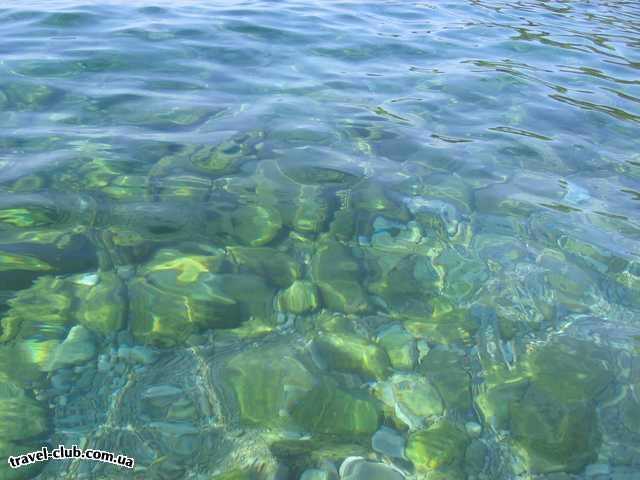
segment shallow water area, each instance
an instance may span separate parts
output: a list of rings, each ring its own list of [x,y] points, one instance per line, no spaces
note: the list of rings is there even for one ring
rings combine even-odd
[[[265,479],[630,480],[640,478],[640,82],[640,6],[635,2],[580,1],[310,2],[145,2],[26,2],[0,6],[0,479]],[[43,462],[11,470],[6,459],[47,445],[106,450],[135,459],[135,469],[80,459]]]

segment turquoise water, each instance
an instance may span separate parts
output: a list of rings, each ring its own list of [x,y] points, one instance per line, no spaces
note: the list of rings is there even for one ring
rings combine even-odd
[[[450,480],[567,479],[640,479],[640,5],[635,1],[284,2],[149,3],[12,2],[0,9],[0,479],[445,479]],[[75,445],[133,457],[135,470],[84,460],[53,461],[10,470],[6,458],[48,446]]]

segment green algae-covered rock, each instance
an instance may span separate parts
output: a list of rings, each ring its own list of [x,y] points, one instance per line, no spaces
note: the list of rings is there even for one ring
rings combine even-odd
[[[162,346],[172,346],[182,343],[192,333],[204,327],[227,328],[238,325],[241,321],[239,304],[214,285],[210,286],[204,283],[195,285],[193,289],[185,289],[183,294],[169,291],[154,284],[152,280],[139,278],[129,282],[130,311],[132,322],[132,332],[135,338],[145,343],[150,343]]]
[[[23,388],[31,388],[35,385],[40,386],[45,384],[44,369],[50,363],[60,342],[59,340],[26,340],[22,341],[16,341],[6,344],[0,345],[0,382],[7,382],[12,383]]]
[[[48,273],[62,274],[95,269],[97,265],[97,257],[86,236],[62,231],[42,229],[38,231],[31,231],[4,233],[0,246],[0,289],[11,290],[29,287],[35,279]]]
[[[455,409],[465,413],[471,406],[470,378],[469,374],[463,366],[462,359],[460,355],[452,351],[434,348],[430,350],[419,366],[418,370],[428,378],[435,386],[442,397],[448,409]]]
[[[314,375],[292,350],[289,343],[280,343],[248,349],[231,357],[222,369],[221,374],[225,388],[236,402],[239,422],[247,426],[268,427],[273,434],[270,443],[278,443],[280,449],[292,452],[301,449],[305,452],[319,448],[319,444],[305,446],[304,442],[296,436],[287,435],[286,432],[304,431],[320,435],[338,435],[350,438],[373,434],[379,425],[379,413],[375,400],[365,393],[347,390],[339,386],[330,377]]]
[[[45,368],[51,371],[67,367],[84,364],[96,355],[96,348],[94,339],[90,331],[81,325],[76,325],[70,329],[66,338],[60,344],[55,351],[55,355],[51,360],[51,364]]]
[[[100,188],[101,193],[111,198],[118,200],[132,200],[134,201],[146,198],[149,188],[149,181],[148,177],[141,175],[119,175],[112,180],[107,186]]]
[[[54,271],[54,267],[46,262],[34,256],[28,255],[15,254],[8,252],[4,252],[0,251],[0,289],[4,289],[19,288],[27,286],[35,279],[46,272]]]
[[[171,155],[161,158],[150,172],[151,177],[164,176],[175,169],[189,170],[212,175],[222,175],[236,171],[247,161],[254,160],[262,146],[263,133],[258,130],[234,135],[217,145],[209,146],[196,145],[188,146],[181,151]]]
[[[499,374],[497,370],[487,377],[487,388],[476,397],[476,405],[487,423],[493,428],[501,430],[510,430],[514,445],[514,450],[521,459],[526,469],[533,473],[547,473],[559,471],[578,472],[588,464],[595,461],[600,443],[600,435],[594,401],[612,380],[613,375],[603,358],[604,352],[598,347],[588,342],[566,338],[560,338],[531,350],[521,361],[516,370]]]
[[[469,344],[472,340],[479,327],[477,323],[471,316],[468,310],[460,309],[455,309],[439,315],[435,315],[417,320],[410,320],[404,323],[405,327],[412,335],[427,339],[431,342],[443,344],[447,344],[458,342]]]
[[[447,420],[442,420],[428,428],[411,434],[408,439],[405,454],[418,471],[426,471],[435,470],[455,463],[459,463],[464,459],[466,447],[469,440],[464,431]]]
[[[21,441],[16,443],[2,439],[0,439],[0,477],[4,480],[26,480],[35,478],[45,465],[45,462],[39,462],[29,465],[23,465],[19,468],[14,469],[10,467],[8,461],[9,457],[19,457],[31,452],[40,450],[43,445],[42,441],[29,440],[29,442]]]
[[[594,406],[587,402],[561,402],[532,386],[521,400],[511,403],[510,408],[512,434],[518,455],[523,459],[529,471],[536,473],[547,473],[558,471],[578,472],[597,459],[597,453],[601,440],[601,436],[598,430],[596,412]]]
[[[380,346],[358,335],[346,333],[340,334],[319,334],[315,339],[313,344],[314,348],[330,369],[359,374],[367,378],[384,379],[390,372],[390,366],[388,356]]]
[[[410,222],[406,225],[388,221],[383,217],[376,217],[373,223],[374,233],[371,238],[371,246],[375,249],[384,252],[391,253],[410,254],[425,250],[425,245],[421,244],[422,236],[419,226],[414,221]]]
[[[348,242],[352,240],[356,232],[356,226],[357,214],[352,208],[344,208],[335,212],[335,213],[329,227],[329,235],[337,240],[341,242]]]
[[[323,378],[315,387],[300,398],[291,409],[291,415],[299,425],[310,432],[322,434],[339,435],[347,437],[354,436],[371,435],[379,428],[379,414],[376,404],[370,396],[341,389],[330,378]]]
[[[429,301],[437,292],[438,275],[431,264],[429,257],[418,255],[406,255],[383,252],[376,252],[373,248],[370,252],[375,258],[374,262],[377,280],[369,284],[369,290],[382,298],[387,306],[389,312],[393,317],[401,319],[421,319],[430,314],[431,310]],[[368,266],[372,266],[371,260]]]
[[[300,185],[314,185],[347,187],[357,182],[362,174],[361,168],[350,161],[348,157],[337,155],[336,152],[306,145],[305,147],[288,150],[285,155],[278,160],[278,165],[283,173],[289,178]],[[292,141],[287,137],[287,142]]]
[[[12,82],[5,85],[3,91],[12,110],[25,111],[32,111],[45,109],[58,99],[62,97],[62,91],[48,85],[21,81],[22,82]]]
[[[558,244],[569,257],[581,264],[588,269],[597,271],[601,273],[608,273],[615,274],[624,270],[628,263],[626,260],[601,247],[587,242],[576,236],[568,235],[563,235],[558,239]]]
[[[312,275],[321,292],[324,304],[330,309],[347,313],[356,313],[364,311],[368,308],[367,299],[364,291],[360,284],[360,267],[347,248],[337,242],[328,242],[319,247],[312,261]]]
[[[414,337],[398,325],[394,325],[381,332],[378,336],[378,342],[385,350],[389,358],[392,367],[396,369],[405,370],[413,370],[417,362],[418,354]]]
[[[293,219],[292,225],[295,230],[301,233],[318,233],[323,230],[329,216],[329,203],[323,190],[317,187],[307,186],[302,186],[300,190],[300,194],[296,201],[296,208]]]
[[[384,382],[377,384],[375,388],[376,396],[385,404],[385,411],[397,424],[406,426],[412,431],[423,427],[427,421],[432,420],[444,413],[444,405],[441,397],[436,388],[422,376],[415,374],[395,374]]]
[[[234,262],[241,271],[245,269],[265,278],[278,287],[285,288],[291,285],[301,275],[300,266],[291,256],[284,252],[268,247],[248,247],[234,246],[227,249],[229,251]]]
[[[260,246],[268,243],[275,238],[282,227],[282,219],[278,210],[267,205],[243,205],[232,213],[230,221],[232,227],[231,234],[241,243],[248,246]]]
[[[140,171],[132,171],[130,164],[117,158],[112,158],[108,151],[110,146],[106,145],[104,151],[97,145],[95,153],[87,152],[82,152],[77,160],[60,174],[56,174],[55,179],[56,184],[72,191],[82,192],[91,191],[99,195],[118,200],[143,200],[148,196],[150,188],[149,178]]]
[[[154,186],[154,197],[161,201],[176,202],[202,202],[207,200],[211,192],[212,182],[210,178],[194,175],[171,175],[173,176],[164,177],[156,180]]]
[[[532,382],[542,391],[559,402],[566,403],[592,400],[607,387],[613,378],[613,373],[606,360],[601,357],[605,352],[590,342],[566,339],[545,345],[533,351],[526,359]]]
[[[64,196],[31,194],[0,194],[0,266],[0,288],[5,289],[27,288],[35,278],[45,273],[54,271],[58,274],[72,273],[95,269],[97,262],[95,250],[85,233],[85,226],[93,220],[95,204],[84,197],[73,195]]]
[[[529,385],[528,381],[524,380],[519,381],[511,379],[509,382],[503,380],[489,386],[475,398],[475,402],[484,419],[485,423],[498,430],[507,430],[509,427],[510,409],[511,404],[521,399],[527,390]]]
[[[363,212],[368,212],[371,217],[382,215],[387,218],[405,222],[410,219],[410,213],[406,206],[402,203],[391,200],[387,194],[388,190],[385,185],[368,180],[360,182],[353,190],[351,198],[352,206],[356,211]],[[363,234],[369,234],[370,232],[364,231]]]
[[[292,199],[298,198],[300,193],[300,185],[283,174],[278,164],[275,160],[263,160],[258,165],[256,171],[256,176],[255,193],[251,193],[250,196],[260,198],[260,205],[268,205],[277,209],[280,213],[284,225],[292,226],[294,215],[296,210],[292,204]]]
[[[281,292],[277,298],[277,305],[280,310],[296,314],[300,314],[315,310],[318,306],[318,299],[317,290],[314,284],[308,281],[296,280],[286,289]]]
[[[124,282],[113,272],[101,272],[97,274],[78,275],[68,279],[75,284],[74,293],[78,301],[78,306],[74,314],[77,321],[93,332],[104,335],[108,335],[118,331],[123,327],[126,308],[126,302],[124,294]]]
[[[46,371],[50,366],[56,350],[59,344],[66,335],[68,326],[72,321],[72,312],[73,292],[69,282],[61,278],[53,277],[41,277],[34,283],[32,287],[21,291],[8,301],[9,310],[2,319],[2,334],[0,338],[0,343],[8,343],[4,349],[4,353],[9,356],[11,351],[16,356],[14,368],[24,373],[31,372],[28,376],[34,375],[36,371]]]
[[[236,273],[234,274],[220,274],[216,275],[214,283],[220,285],[220,289],[227,296],[240,304],[241,315],[243,319],[255,318],[270,323],[273,316],[273,307],[275,290],[272,286],[268,285],[262,277],[252,274]]]
[[[236,326],[249,316],[238,298],[238,290],[242,291],[242,279],[237,276],[228,277],[215,273],[222,261],[221,256],[185,255],[173,250],[163,250],[158,253],[151,262],[142,268],[139,276],[129,282],[130,314],[133,334],[138,340],[163,346],[169,346],[180,344],[192,333],[203,328],[228,328]],[[247,289],[255,287],[255,281],[246,283]]]
[[[0,385],[0,441],[18,441],[41,435],[46,432],[48,428],[45,408],[36,401],[28,396],[23,390],[9,383],[3,382]]]
[[[224,380],[230,387],[237,402],[239,419],[244,424],[264,427],[269,426],[273,427],[287,424],[287,409],[297,400],[313,389],[315,381],[312,375],[305,366],[285,349],[276,347],[269,348],[251,349],[234,356],[228,363],[224,369]]]
[[[261,148],[264,136],[263,132],[259,131],[252,131],[235,135],[212,148],[208,147],[198,149],[190,155],[190,161],[195,168],[206,173],[224,173],[232,171],[248,160],[254,159]]]
[[[435,268],[443,273],[444,279],[442,293],[453,301],[459,302],[469,298],[479,290],[489,278],[489,273],[483,262],[470,255],[461,255],[459,251],[453,248],[444,251],[435,259],[434,264]]]

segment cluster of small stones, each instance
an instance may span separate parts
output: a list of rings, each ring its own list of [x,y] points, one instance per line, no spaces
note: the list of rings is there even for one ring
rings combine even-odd
[[[5,457],[36,449],[45,443],[86,446],[123,453],[136,459],[136,472],[148,478],[247,479],[417,479],[478,480],[520,478],[630,478],[640,460],[640,335],[636,328],[620,336],[602,317],[633,318],[640,310],[640,264],[584,242],[538,205],[539,197],[562,196],[563,191],[529,192],[526,178],[468,181],[433,170],[397,172],[381,183],[364,174],[356,160],[339,168],[308,165],[270,149],[266,133],[254,131],[233,136],[215,146],[194,146],[163,152],[149,172],[126,171],[97,151],[53,177],[17,180],[0,201],[1,256],[0,285],[9,294],[2,314],[0,344],[0,445],[3,479],[48,478],[120,478],[113,466],[75,461],[8,470]],[[60,190],[60,204],[32,193],[44,186]]]

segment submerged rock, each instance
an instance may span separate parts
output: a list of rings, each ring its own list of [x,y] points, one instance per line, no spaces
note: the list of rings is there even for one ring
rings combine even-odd
[[[452,351],[439,349],[431,349],[419,366],[418,370],[428,378],[435,386],[442,397],[447,408],[458,410],[461,412],[467,412],[471,405],[470,377],[463,365],[461,356]]]
[[[0,439],[0,477],[5,480],[26,480],[35,478],[44,467],[45,463],[39,462],[29,465],[22,465],[19,469],[14,469],[9,466],[8,460],[10,456],[14,457],[18,457],[34,451],[38,451],[42,446],[42,442],[37,440],[22,441],[16,443]]]
[[[371,379],[384,379],[390,372],[389,360],[385,351],[376,344],[358,335],[347,333],[328,333],[317,336],[314,340],[313,347],[326,365],[331,369],[358,374]]]
[[[310,371],[293,356],[286,352],[279,352],[277,348],[263,349],[248,350],[232,358],[225,367],[225,382],[229,384],[234,394],[238,407],[238,414],[241,422],[248,425],[267,426],[275,427],[287,423],[287,410],[295,400],[303,396],[314,387],[315,381]]]
[[[306,281],[297,280],[285,290],[280,293],[277,298],[277,303],[280,310],[296,314],[300,314],[315,310],[319,304],[318,300],[317,289],[313,283]]]
[[[529,471],[536,473],[548,473],[557,471],[578,472],[597,459],[597,450],[600,445],[601,437],[597,424],[595,407],[586,402],[561,402],[532,386],[521,400],[511,403],[510,408],[512,434],[518,455],[523,459]]]
[[[320,246],[313,259],[311,268],[313,277],[321,291],[324,304],[331,309],[347,313],[356,313],[365,311],[368,307],[368,302],[364,291],[360,283],[360,267],[355,259],[351,255],[347,248],[337,242],[329,242]]]
[[[36,401],[27,395],[25,391],[8,382],[0,382],[0,441],[6,441],[17,442],[44,434],[48,429],[48,425],[45,408]]]
[[[282,219],[278,210],[272,207],[265,205],[252,205],[248,204],[240,207],[232,213],[230,221],[232,226],[230,233],[239,241],[244,245],[253,246],[259,246],[267,244],[274,239],[282,227]]]
[[[285,288],[289,286],[297,279],[301,277],[301,269],[299,263],[286,253],[269,247],[250,247],[234,246],[227,249],[229,251],[234,262],[241,271],[246,270],[266,278],[275,285],[281,288]]]
[[[96,353],[96,347],[91,333],[84,327],[79,324],[71,328],[67,336],[61,344],[57,347],[54,358],[51,361],[51,365],[47,367],[47,370],[55,370],[75,365],[81,365],[95,357]]]
[[[299,360],[295,354],[286,348],[272,346],[248,350],[232,357],[223,370],[225,382],[233,393],[240,422],[246,426],[268,427],[273,431],[278,450],[294,451],[300,449],[307,452],[313,445],[306,446],[304,441],[284,432],[310,432],[317,435],[340,435],[343,442],[352,438],[373,434],[379,426],[379,413],[374,399],[365,393],[348,390],[338,386],[330,377],[315,374]]]
[[[367,248],[365,251],[370,281],[368,286],[368,290],[381,298],[390,315],[401,320],[410,320],[421,319],[431,314],[431,301],[438,293],[439,276],[432,264],[430,257],[420,254],[411,254],[381,251],[375,248]]]
[[[297,231],[304,234],[311,233],[318,233],[323,230],[329,216],[329,203],[323,190],[317,187],[303,186],[300,190],[300,194],[296,202],[296,209],[294,214],[292,226]]]
[[[496,429],[510,430],[513,441],[513,448],[527,470],[533,473],[578,472],[597,458],[601,437],[594,401],[612,380],[612,373],[609,369],[600,348],[590,343],[566,338],[562,338],[535,348],[520,362],[516,370],[488,376],[488,387],[476,399],[476,404],[487,424]]]
[[[413,370],[417,362],[418,354],[415,339],[399,325],[395,325],[385,329],[378,336],[378,342],[386,351],[393,368],[404,370]]]
[[[399,425],[403,425],[412,430],[419,429],[444,413],[444,406],[441,396],[434,386],[424,378],[416,374],[395,374],[386,381],[376,385],[375,390],[377,395],[385,405],[385,410]]]
[[[139,276],[129,282],[130,311],[133,336],[140,341],[165,346],[180,344],[192,333],[205,328],[233,328],[253,316],[263,318],[267,317],[274,292],[258,277],[248,274],[221,274],[216,272],[222,261],[220,256],[184,255],[176,251],[165,250],[160,252],[141,271]]]
[[[351,457],[346,459],[340,468],[340,476],[341,480],[402,480],[406,477],[398,470],[385,464],[376,462],[368,461],[362,458]]]
[[[404,458],[405,443],[405,439],[401,434],[390,428],[383,425],[372,437],[372,449],[381,454],[394,458]]]
[[[170,172],[183,170],[192,171],[218,176],[236,171],[246,162],[257,158],[257,154],[261,150],[264,134],[260,131],[251,131],[249,132],[236,134],[216,145],[195,145],[189,146],[174,154],[161,158],[150,171],[150,177],[164,176]]]
[[[460,309],[455,309],[440,314],[437,312],[431,316],[408,321],[404,323],[405,327],[412,335],[427,339],[432,343],[448,344],[458,342],[469,344],[472,340],[479,327],[476,321],[473,319],[468,310]]]
[[[454,464],[460,463],[464,458],[466,447],[469,440],[463,431],[447,420],[442,420],[426,429],[415,432],[409,436],[406,449],[406,456],[414,465],[418,471],[429,471],[434,470]]]
[[[92,331],[102,335],[108,335],[119,331],[124,324],[127,300],[124,291],[124,282],[113,272],[101,272],[96,274],[80,275],[68,279],[75,284],[74,293],[78,300],[78,306],[74,314],[77,321]]]
[[[292,406],[291,415],[302,427],[309,431],[322,434],[341,435],[347,438],[354,436],[371,435],[379,428],[379,412],[376,405],[371,397],[367,395],[342,389],[330,379],[324,377],[314,388],[307,392]]]

